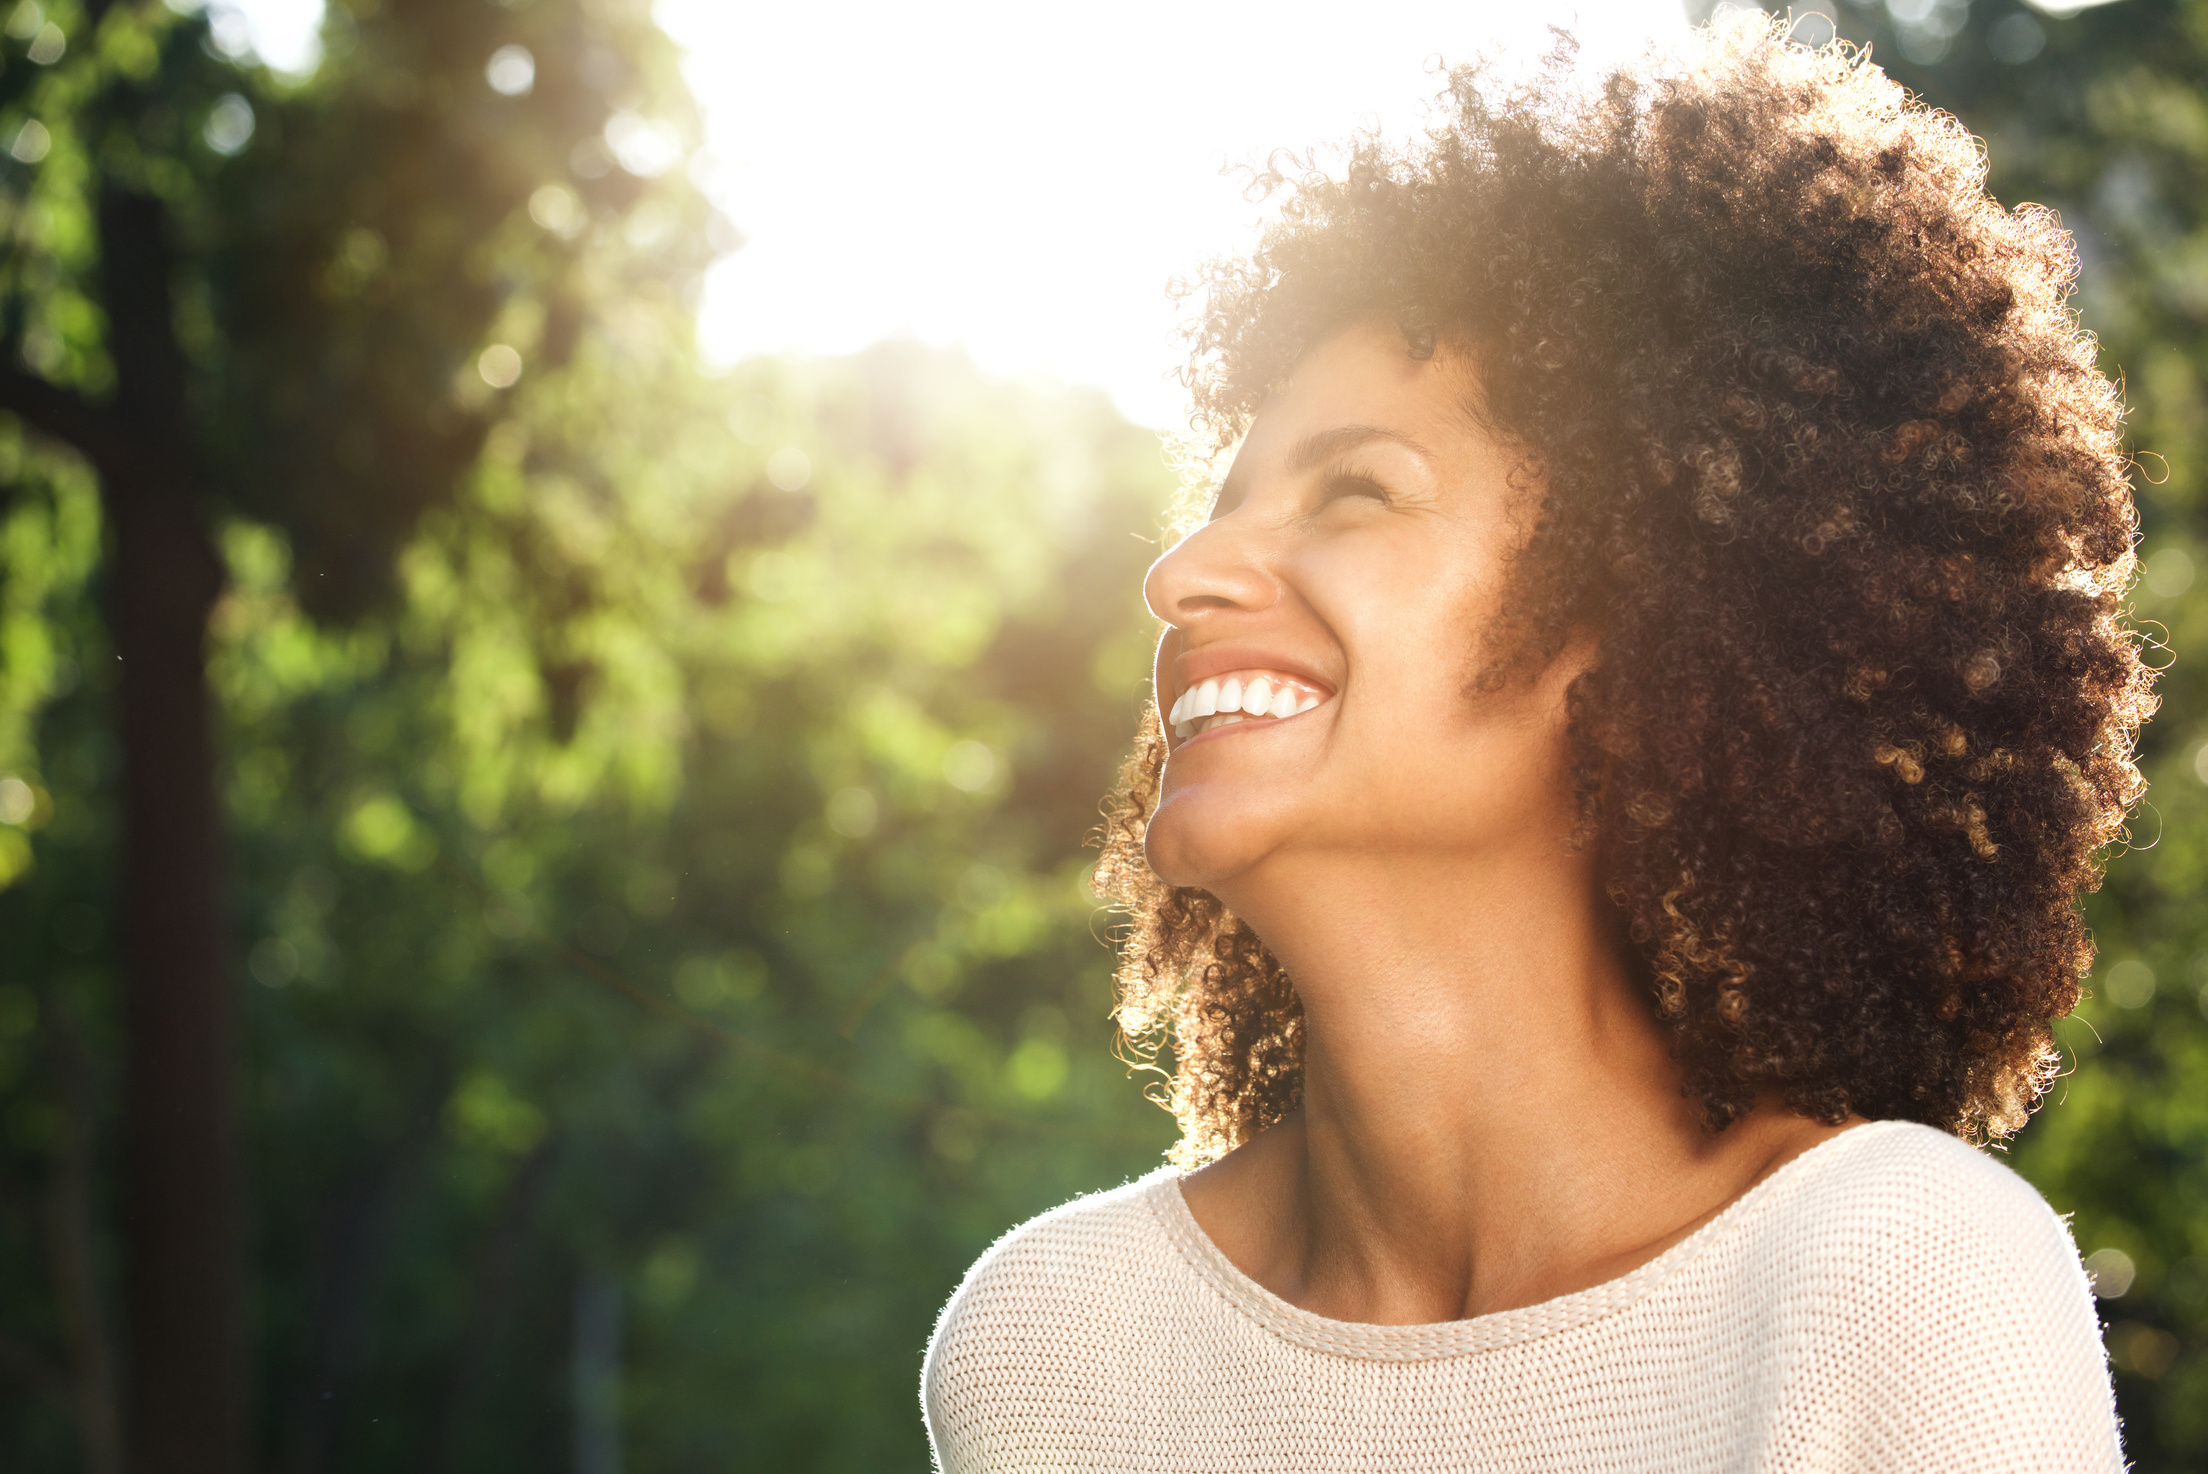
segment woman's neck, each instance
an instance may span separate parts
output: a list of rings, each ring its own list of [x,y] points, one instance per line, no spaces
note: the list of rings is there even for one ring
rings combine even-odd
[[[1585,855],[1523,851],[1401,863],[1298,861],[1297,873],[1255,873],[1224,900],[1258,931],[1294,979],[1307,1016],[1303,1105],[1290,1119],[1184,1182],[1197,1221],[1236,1265],[1285,1299],[1335,1319],[1404,1324],[1455,1319],[1529,1304],[1614,1278],[1684,1237],[1767,1172],[1835,1130],[1767,1106],[1714,1137],[1703,1130],[1657,1024],[1622,961]]]

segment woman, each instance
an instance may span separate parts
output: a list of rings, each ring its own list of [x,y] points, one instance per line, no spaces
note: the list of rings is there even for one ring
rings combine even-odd
[[[2019,1128],[2054,1066],[2048,1023],[2075,1004],[2091,952],[2075,906],[2140,787],[2129,746],[2151,698],[2118,604],[2134,567],[2119,401],[2065,303],[2073,254],[2051,214],[1991,202],[1971,139],[1844,51],[1793,48],[1761,25],[1701,37],[1663,68],[1575,97],[1562,70],[1498,103],[1460,72],[1451,121],[1413,154],[1361,142],[1344,179],[1304,178],[1253,257],[1206,279],[1191,380],[1205,421],[1235,453],[1207,521],[1152,568],[1158,717],[1131,763],[1101,874],[1133,916],[1121,974],[1123,1027],[1171,1050],[1178,1167],[1044,1215],[996,1245],[946,1308],[924,1376],[930,1429],[944,1470],[2118,1470],[2122,1461],[2092,1300],[2067,1230],[2032,1188],[1980,1147]]]

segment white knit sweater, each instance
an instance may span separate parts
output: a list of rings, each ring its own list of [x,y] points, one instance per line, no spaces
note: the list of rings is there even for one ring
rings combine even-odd
[[[944,1474],[1090,1470],[1141,1471],[1817,1471],[1821,1474],[2117,1471],[2123,1466],[2094,1303],[2068,1231],[2035,1190],[2004,1165],[1939,1131],[1891,1121],[1841,1132],[1784,1166],[1679,1244],[1619,1279],[1531,1307],[1436,1325],[1387,1326],[1331,1321],[1282,1301],[1236,1269],[1195,1224],[1171,1170],[1065,1205],[1009,1233],[975,1265],[944,1311],[925,1362],[922,1404]]]

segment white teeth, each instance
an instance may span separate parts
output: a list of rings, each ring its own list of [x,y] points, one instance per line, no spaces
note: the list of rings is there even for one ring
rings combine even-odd
[[[1317,708],[1325,698],[1302,692],[1294,683],[1264,674],[1253,674],[1246,679],[1237,672],[1224,677],[1207,679],[1181,692],[1163,718],[1175,738],[1184,740],[1216,727],[1255,717],[1281,719]]]

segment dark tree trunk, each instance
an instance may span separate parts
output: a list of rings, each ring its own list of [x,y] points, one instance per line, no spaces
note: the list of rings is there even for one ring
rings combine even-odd
[[[203,646],[206,619],[219,586],[213,552],[181,497],[110,497],[113,535],[110,630],[121,661],[123,756],[123,956],[125,1035],[123,1199],[129,1379],[127,1456],[132,1474],[233,1474],[242,1467],[237,1160],[233,1106],[235,1010],[224,953],[218,878],[219,833]]]
[[[313,1322],[315,1346],[308,1372],[296,1389],[289,1415],[282,1419],[290,1442],[278,1464],[285,1474],[320,1474],[341,1461],[340,1434],[367,1347],[375,1297],[390,1245],[392,1221],[419,1187],[436,1142],[450,1081],[440,1072],[435,1086],[405,1133],[369,1171],[337,1193],[323,1235]]]
[[[203,640],[223,580],[184,426],[184,374],[173,326],[173,256],[165,208],[149,196],[111,188],[100,200],[102,280],[118,377],[112,417],[129,442],[120,452],[97,457],[111,533],[107,617],[120,668],[123,774],[122,949],[126,1056],[122,1196],[127,1352],[127,1466],[132,1474],[238,1474],[246,1465],[239,1156],[234,1109],[236,1009],[224,942],[220,823]]]
[[[418,1467],[426,1474],[465,1469],[462,1459],[473,1415],[494,1369],[494,1364],[514,1310],[555,1149],[555,1138],[547,1135],[517,1167],[507,1187],[496,1221],[489,1227],[474,1264],[462,1343],[443,1381],[440,1396],[427,1428],[427,1447]]]
[[[84,1474],[121,1474],[121,1422],[116,1393],[116,1356],[96,1247],[98,1081],[66,993],[49,987],[40,995],[61,1123],[48,1195],[49,1264],[57,1310],[70,1363],[73,1405],[82,1443]]]

